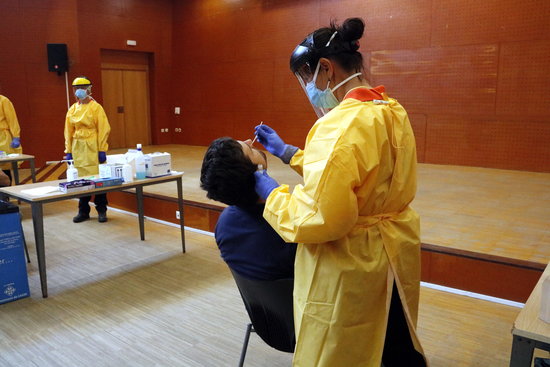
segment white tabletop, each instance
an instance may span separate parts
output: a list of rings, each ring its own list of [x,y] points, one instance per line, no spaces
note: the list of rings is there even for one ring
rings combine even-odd
[[[62,199],[68,197],[82,196],[83,194],[90,195],[100,192],[122,190],[153,184],[166,182],[175,180],[183,176],[183,172],[173,172],[172,174],[153,178],[147,178],[125,183],[119,185],[93,189],[93,190],[64,193],[58,190],[55,191],[54,188],[59,188],[59,183],[66,182],[66,180],[60,180],[50,181],[14,186],[0,188],[0,192],[3,192],[14,198],[20,199],[24,201],[31,202],[50,201],[53,199]],[[51,191],[46,188],[51,187]]]
[[[514,335],[522,336],[530,339],[539,341],[550,344],[550,323],[545,322],[539,318],[541,306],[541,302],[542,284],[545,278],[550,277],[550,265],[547,265],[545,270],[527,301],[524,307],[520,312],[514,324],[512,331]]]

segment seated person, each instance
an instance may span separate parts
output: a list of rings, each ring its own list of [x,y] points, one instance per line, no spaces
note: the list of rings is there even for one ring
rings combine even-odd
[[[267,161],[264,153],[253,148],[250,140],[244,141],[238,141],[228,137],[223,137],[213,141],[204,156],[201,172],[201,188],[205,190],[208,198],[222,202],[228,205],[219,217],[215,230],[215,238],[223,259],[229,267],[241,275],[255,280],[273,280],[294,277],[294,261],[296,250],[296,244],[287,244],[283,240],[263,218],[264,202],[256,195],[254,173],[260,164],[267,169]]]

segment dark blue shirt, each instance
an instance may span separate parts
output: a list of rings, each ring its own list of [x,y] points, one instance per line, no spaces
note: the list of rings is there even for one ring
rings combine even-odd
[[[235,206],[229,206],[223,211],[218,220],[215,230],[215,237],[223,259],[229,267],[241,275],[252,279],[263,280],[273,280],[294,277],[294,262],[296,250],[296,243],[286,243],[265,220],[262,215],[264,207],[263,203],[250,208],[243,208]]]

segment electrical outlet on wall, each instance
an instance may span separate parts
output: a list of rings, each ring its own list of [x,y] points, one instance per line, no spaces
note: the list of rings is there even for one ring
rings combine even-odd
[[[180,212],[178,209],[176,212],[176,219],[180,219]]]

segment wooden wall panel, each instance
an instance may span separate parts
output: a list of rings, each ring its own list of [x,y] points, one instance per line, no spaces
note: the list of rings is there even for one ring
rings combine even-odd
[[[550,124],[549,116],[550,106],[550,65],[550,40],[538,41],[504,43],[501,47],[497,100],[497,116],[515,116],[522,120],[535,118],[544,119]],[[550,26],[550,13],[546,20]]]
[[[222,136],[232,136],[234,131],[234,113],[225,111],[197,112],[190,111],[186,113],[182,120],[182,131],[181,135],[175,134],[175,143],[194,145],[209,145],[211,141]]]
[[[422,256],[422,266],[426,266],[425,259],[427,254],[429,258],[429,277],[421,280],[459,289],[467,290],[473,292],[520,302],[525,302],[541,275],[540,271],[485,261],[455,256],[451,254],[429,253]],[[423,275],[427,274],[423,270]]]
[[[77,24],[75,16],[75,9],[70,7],[57,9],[46,9],[34,8],[24,9],[23,26],[25,29],[25,37],[23,45],[24,52],[23,56],[26,63],[33,63],[42,64],[41,69],[47,71],[46,43],[67,43],[68,49],[73,54],[78,51],[77,33],[75,31]]]
[[[397,98],[410,113],[442,113],[449,114],[476,113],[493,113],[495,106],[497,76],[498,49],[497,45],[470,46],[391,51],[376,51],[371,54],[371,69],[372,81],[374,85],[382,84],[386,86],[388,94]]]
[[[321,26],[329,23],[331,19],[337,19],[339,23],[350,17],[362,17],[365,21],[366,25],[364,38],[360,41],[362,50],[387,50],[420,48],[430,46],[432,7],[432,0],[418,0],[414,1],[406,0],[391,1],[379,0],[321,0],[320,18]]]
[[[527,0],[523,1],[507,0],[486,0],[482,1],[474,0],[439,0],[433,2],[433,20],[432,43],[435,46],[461,45],[487,43],[548,39],[550,32],[550,2],[546,0]]]
[[[272,116],[272,124],[295,145],[301,145],[314,119],[309,103],[288,70],[288,57],[293,48],[310,32],[334,19],[340,22],[349,17],[358,16],[366,20],[366,33],[360,44],[365,60],[365,73],[373,85],[385,84],[390,96],[397,98],[410,114],[417,139],[419,160],[430,163],[461,164],[512,169],[547,171],[544,124],[550,122],[547,114],[550,67],[547,63],[550,37],[549,1],[529,0],[525,3],[509,0],[416,1],[350,0],[274,1],[264,2],[245,0],[238,3],[217,0],[199,1],[175,1],[174,14],[174,62],[185,66],[181,70],[173,69],[176,83],[175,94],[196,102],[190,108],[208,115],[211,109],[233,107],[233,128],[217,126],[222,130],[245,131],[250,120],[260,120],[264,115]],[[241,107],[243,92],[230,93],[216,101],[206,101],[202,81],[207,80],[209,89],[225,90],[235,85],[249,89],[255,83],[237,81],[247,77],[255,79],[258,85],[272,83],[271,93],[261,85],[249,111]],[[256,62],[274,62],[271,74],[228,67],[233,62],[244,65]],[[198,77],[211,72],[213,63],[227,63],[216,70],[234,73],[217,79]],[[527,99],[523,104],[529,111],[526,115],[512,103],[518,90]],[[193,137],[178,136],[177,142],[207,145],[209,141],[201,142],[197,132]],[[522,132],[517,130],[520,112],[525,119]],[[481,127],[475,123],[480,121],[493,121]],[[485,154],[476,154],[471,149],[480,149]],[[210,140],[212,133],[201,133]],[[476,134],[488,139],[486,144]],[[256,104],[262,113],[255,114]],[[511,149],[515,151],[514,157],[509,157]],[[460,150],[455,147],[474,147]],[[198,87],[189,89],[194,82]]]
[[[292,1],[161,0],[153,2],[145,0],[20,0],[5,2],[0,13],[0,30],[5,36],[0,39],[0,82],[18,110],[22,125],[27,132],[39,131],[46,136],[30,141],[39,165],[56,151],[60,150],[58,124],[65,117],[64,78],[47,72],[45,44],[49,42],[68,43],[71,67],[69,78],[84,74],[95,80],[94,96],[101,102],[100,49],[133,50],[152,53],[154,62],[153,81],[151,86],[153,143],[207,144],[218,135],[247,136],[251,123],[263,120],[277,126],[293,145],[301,145],[314,119],[313,112],[299,85],[289,71],[288,59],[295,46],[310,32],[334,18],[340,22],[350,16],[360,16],[366,20],[366,33],[361,42],[361,51],[365,57],[366,73],[374,84],[385,84],[390,95],[402,102],[411,115],[421,154],[422,146],[421,125],[426,128],[425,161],[466,164],[504,168],[547,170],[540,157],[547,152],[543,139],[548,121],[549,74],[550,2],[543,0],[436,1],[326,0]],[[441,131],[445,142],[451,147],[458,144],[438,121],[449,121],[448,129],[473,136],[478,126],[466,121],[503,121],[500,127],[511,130],[497,133],[495,151],[488,147],[486,154],[474,157],[468,151],[456,152],[440,143],[430,148],[430,133]],[[525,164],[515,160],[508,162],[500,147],[513,135],[518,135],[514,144]],[[135,39],[139,44],[134,49],[125,45],[126,39]],[[514,98],[521,90],[522,108],[518,108]],[[172,110],[178,104],[183,113],[176,117]],[[522,122],[524,129],[517,133],[517,122]],[[168,128],[170,133],[160,133],[160,128]],[[208,131],[199,131],[201,126],[209,126]],[[188,132],[174,133],[176,127]],[[460,129],[454,125],[466,120]],[[31,85],[37,79],[41,86]]]
[[[0,30],[2,30],[2,34],[0,52],[0,65],[15,64],[19,64],[24,58],[24,44],[25,34],[24,29],[21,25],[21,20],[23,17],[23,13],[21,9],[13,5],[12,1],[2,5],[2,10],[0,13]]]
[[[465,118],[442,115],[433,115],[428,118],[426,141],[426,161],[433,163],[465,165],[546,172],[550,171],[550,125],[546,122],[516,120],[511,121]]]
[[[426,116],[421,114],[409,114],[409,118],[414,132],[416,142],[417,152],[417,158],[418,162],[425,162],[426,140],[426,135],[427,125]]]

